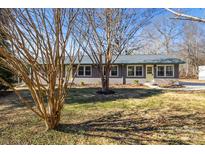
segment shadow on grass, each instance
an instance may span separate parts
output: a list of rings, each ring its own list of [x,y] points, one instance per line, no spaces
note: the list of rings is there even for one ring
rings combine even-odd
[[[192,137],[189,141],[181,139],[185,135],[195,135],[194,130],[204,131],[204,127],[205,123],[204,121],[204,117],[201,117],[197,114],[193,114],[168,116],[159,118],[155,118],[151,116],[150,118],[140,117],[138,112],[135,112],[127,114],[123,112],[119,112],[112,114],[101,117],[97,119],[87,121],[82,123],[74,124],[60,124],[57,130],[61,132],[82,135],[89,137],[93,137],[104,138],[115,140],[121,144],[191,144]],[[195,121],[195,125],[188,122],[189,119]]]
[[[69,96],[65,99],[65,103],[70,104],[74,104],[93,103],[102,102],[113,101],[119,99],[123,99],[136,98],[141,99],[162,93],[162,91],[160,90],[153,89],[133,88],[116,88],[113,90],[117,93],[109,95],[105,95],[97,94],[96,91],[100,89],[98,88],[73,88],[68,91]],[[14,109],[25,107],[27,106],[21,102],[15,94],[14,92],[10,91],[8,92],[1,92],[0,105],[4,103],[4,108],[0,108],[0,111],[4,111],[4,113],[10,113]],[[33,106],[34,104],[34,103],[30,93],[28,90],[23,90],[19,91],[22,97],[26,100],[33,102]]]
[[[0,105],[3,105],[1,106],[0,107],[0,112],[3,112],[5,114],[12,113],[13,111],[14,110],[20,108],[26,107],[24,103],[23,105],[22,101],[21,103],[18,97],[15,93],[16,92],[10,91],[0,91]],[[26,91],[21,91],[22,96],[27,99],[32,101],[33,100],[29,92],[30,91],[24,90]]]
[[[70,104],[77,103],[75,104],[91,103],[104,102],[109,101],[113,101],[119,99],[129,99],[134,98],[141,99],[155,95],[161,94],[163,91],[158,89],[154,89],[136,88],[119,88],[111,89],[115,91],[115,94],[106,95],[98,94],[95,92],[100,89],[98,88],[72,88],[70,91],[69,96],[65,101],[67,104],[72,103]]]
[[[11,91],[0,91],[0,98],[8,96],[14,92]]]

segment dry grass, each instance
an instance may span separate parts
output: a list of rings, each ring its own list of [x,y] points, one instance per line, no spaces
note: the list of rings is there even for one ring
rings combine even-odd
[[[96,88],[74,88],[71,92],[71,97],[67,99],[67,103],[64,108],[62,117],[61,124],[57,130],[53,130],[48,132],[44,132],[44,124],[35,116],[24,108],[19,106],[16,97],[12,94],[8,96],[0,99],[0,111],[1,115],[0,124],[0,144],[205,144],[205,95],[203,91],[199,92],[175,92],[155,90],[139,88],[128,88],[114,89],[117,93],[113,95],[104,96],[95,94]],[[26,91],[25,96],[29,97]]]
[[[180,79],[179,81],[183,82],[187,82],[200,83],[205,83],[205,80],[191,79]]]

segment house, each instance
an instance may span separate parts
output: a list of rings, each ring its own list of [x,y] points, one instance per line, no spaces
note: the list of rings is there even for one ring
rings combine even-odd
[[[113,84],[131,84],[137,81],[137,82],[142,83],[148,82],[157,83],[165,83],[175,81],[177,81],[179,77],[179,65],[185,63],[182,60],[164,55],[122,55],[117,58],[117,59],[113,64],[110,73],[110,83]],[[76,71],[74,83],[80,83],[82,82],[90,84],[97,84],[101,82],[101,80],[98,69],[99,69],[97,65],[93,63],[89,56],[84,56],[81,62],[81,64],[77,72]],[[76,61],[75,63],[76,65],[80,62]]]

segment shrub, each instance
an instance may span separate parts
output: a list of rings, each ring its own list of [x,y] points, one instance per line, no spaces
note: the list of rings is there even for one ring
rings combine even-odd
[[[135,85],[136,83],[138,85],[139,84],[139,80],[135,80],[133,81]]]
[[[83,81],[81,81],[80,84],[81,86],[85,86],[85,82]]]

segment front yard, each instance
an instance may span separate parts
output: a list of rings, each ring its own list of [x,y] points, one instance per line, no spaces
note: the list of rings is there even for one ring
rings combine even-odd
[[[17,97],[12,93],[6,96],[0,98],[0,144],[205,144],[205,91],[185,92],[154,90],[146,88],[115,88],[116,94],[103,96],[95,93],[97,89],[95,88],[88,88],[73,88],[70,95],[70,99],[67,99],[63,110],[61,124],[58,129],[46,132],[44,130],[44,123],[28,110],[19,104]],[[22,91],[26,97],[29,97],[28,92],[26,91]]]

